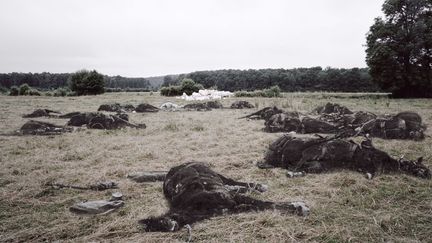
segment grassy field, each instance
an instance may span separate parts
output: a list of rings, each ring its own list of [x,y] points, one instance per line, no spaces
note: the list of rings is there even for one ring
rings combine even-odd
[[[283,169],[261,170],[253,165],[261,159],[269,144],[282,134],[262,133],[263,121],[249,121],[236,119],[258,109],[240,110],[223,109],[206,112],[161,112],[149,114],[130,114],[130,121],[137,123],[145,123],[148,127],[143,130],[127,129],[115,131],[85,130],[59,136],[0,136],[0,241],[22,242],[59,240],[79,242],[100,241],[133,242],[173,242],[187,239],[187,229],[174,233],[143,233],[136,221],[149,216],[162,214],[168,209],[162,193],[162,183],[135,183],[126,178],[127,173],[150,170],[167,170],[171,167],[191,160],[207,162],[217,171],[237,180],[266,183],[270,190],[262,194],[252,194],[256,198],[274,201],[305,201],[311,208],[311,215],[307,217],[284,215],[271,211],[217,217],[192,225],[192,241],[228,242],[280,242],[287,241],[352,242],[431,242],[432,230],[432,182],[403,175],[383,175],[369,181],[360,173],[341,171],[290,179],[286,177]],[[0,133],[4,134],[18,129],[27,121],[21,115],[32,112],[35,108],[47,108],[63,112],[84,111],[96,111],[99,105],[111,102],[128,103],[136,105],[143,102],[158,106],[167,101],[184,104],[184,101],[147,93],[111,93],[98,96],[80,97],[18,97],[0,96]],[[391,100],[381,97],[318,93],[292,93],[280,98],[242,98],[261,108],[272,105],[288,110],[307,112],[327,102],[337,102],[355,110],[364,110],[382,114],[409,110],[418,112],[428,126],[432,128],[432,100]],[[56,190],[44,185],[51,182],[61,182],[67,184],[88,184],[103,180],[113,180],[119,183],[119,189],[126,197],[124,207],[110,214],[101,216],[76,216],[67,209],[76,202],[85,200],[109,199],[111,192],[83,191],[68,189]],[[420,142],[374,139],[376,146],[385,150],[394,156],[404,155],[411,159],[424,156],[426,165],[432,168],[432,132],[429,128],[426,140]],[[67,120],[51,119],[42,120],[64,125]],[[226,107],[239,98],[231,98],[221,101]]]

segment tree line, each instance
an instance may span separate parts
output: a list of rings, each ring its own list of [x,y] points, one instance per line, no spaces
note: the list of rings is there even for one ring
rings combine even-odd
[[[359,68],[345,69],[313,67],[311,68],[279,69],[261,69],[237,70],[231,69],[227,70],[207,71],[199,71],[177,76],[167,76],[162,86],[177,85],[183,78],[189,78],[202,85],[206,88],[215,87],[221,90],[233,91],[248,90],[260,90],[275,86],[280,87],[282,91],[288,92],[303,91],[320,91],[343,92],[375,92],[380,91],[379,87],[372,81],[367,68]]]
[[[56,88],[67,87],[69,86],[69,82],[73,73],[51,73],[47,72],[39,73],[22,73],[14,72],[12,73],[6,73],[0,74],[0,86],[10,89],[13,86],[20,86],[23,84],[27,84],[32,87],[45,90],[56,89]],[[104,75],[105,87],[107,88],[132,89],[151,90],[151,86],[149,81],[144,78],[130,78],[119,76],[108,76]]]

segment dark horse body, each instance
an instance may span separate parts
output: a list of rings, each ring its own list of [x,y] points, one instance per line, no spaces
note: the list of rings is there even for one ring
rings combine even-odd
[[[281,167],[294,171],[303,171],[309,173],[319,173],[335,169],[346,169],[368,173],[368,177],[372,177],[384,173],[406,173],[418,177],[427,179],[431,179],[431,173],[429,169],[422,164],[422,157],[415,161],[400,159],[394,159],[385,152],[378,149],[373,146],[371,140],[366,140],[358,144],[353,141],[334,137],[297,137],[284,135],[270,145],[263,163],[257,164],[261,168]]]
[[[253,189],[259,191],[266,191],[265,186],[259,184],[238,182],[223,176],[215,172],[203,163],[191,162],[171,168],[164,181],[163,189],[165,197],[169,204],[170,210],[164,215],[157,217],[153,217],[141,220],[140,223],[143,224],[146,231],[174,231],[179,230],[182,226],[215,216],[227,213],[235,213],[273,209],[279,210],[283,212],[295,213],[301,215],[307,215],[309,210],[303,203],[299,202],[279,203],[257,200],[247,196],[239,194],[243,191],[242,188]]]

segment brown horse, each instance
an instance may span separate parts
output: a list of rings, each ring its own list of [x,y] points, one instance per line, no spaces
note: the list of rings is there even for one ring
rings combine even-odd
[[[415,161],[400,159],[394,159],[385,152],[374,147],[370,139],[365,140],[359,144],[353,141],[340,138],[338,136],[328,137],[314,137],[310,136],[304,137],[296,137],[288,135],[284,135],[271,144],[267,152],[263,163],[257,163],[260,168],[282,167],[296,172],[319,173],[336,169],[347,169],[367,173],[368,177],[370,178],[383,173],[406,173],[418,177],[427,179],[431,179],[431,171],[422,162],[422,157]]]
[[[169,204],[170,210],[164,215],[157,217],[152,217],[138,221],[143,225],[146,231],[176,231],[185,225],[215,216],[230,213],[237,213],[253,211],[273,210],[275,209],[287,213],[293,213],[306,216],[310,210],[301,202],[288,202],[278,203],[254,199],[248,196],[239,194],[248,190],[255,190],[261,192],[265,191],[267,187],[260,184],[239,182],[225,177],[215,172],[203,163],[195,162],[190,162],[172,168],[165,177],[163,188],[165,197]]]

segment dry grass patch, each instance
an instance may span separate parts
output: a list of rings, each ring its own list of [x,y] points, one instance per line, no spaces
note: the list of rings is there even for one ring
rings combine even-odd
[[[307,112],[328,102],[336,102],[355,110],[364,110],[382,114],[410,110],[417,112],[422,116],[426,124],[432,127],[432,103],[428,100],[392,100],[370,96],[366,99],[340,94],[335,97],[325,93],[307,94],[284,94],[284,98],[240,98],[256,105],[255,109],[236,110],[226,109],[203,112],[167,112],[130,114],[130,120],[135,123],[144,123],[148,126],[145,130],[127,129],[116,131],[84,130],[59,136],[0,136],[0,241],[108,241],[181,242],[188,238],[186,230],[175,233],[143,233],[137,223],[139,219],[161,214],[168,209],[163,196],[161,183],[135,183],[125,178],[128,173],[146,170],[167,170],[171,167],[191,160],[207,162],[217,171],[236,180],[260,182],[269,185],[270,192],[252,195],[262,200],[281,201],[302,200],[311,206],[311,215],[305,218],[271,212],[251,213],[219,217],[193,225],[193,240],[215,242],[255,242],[316,241],[334,242],[345,241],[363,242],[390,241],[400,242],[419,241],[429,241],[432,234],[432,182],[403,175],[385,175],[370,181],[358,173],[342,171],[289,179],[281,169],[261,170],[254,166],[255,162],[262,159],[267,146],[281,134],[262,133],[263,121],[249,121],[237,118],[272,104],[285,109]],[[117,102],[134,104],[147,103],[157,106],[169,101],[184,105],[186,101],[140,93],[112,93],[97,96],[75,97],[18,97],[0,96],[0,134],[16,130],[27,120],[20,116],[41,107],[65,112],[82,111],[96,111],[100,104]],[[110,198],[110,192],[55,190],[44,185],[50,182],[59,182],[85,185],[103,180],[114,180],[120,184],[119,190],[126,196],[125,207],[109,215],[84,217],[72,214],[67,210],[74,202]],[[427,164],[432,168],[432,142],[430,129],[422,142],[374,139],[376,146],[395,156],[404,154],[408,159],[423,155]],[[67,120],[55,119],[39,119],[57,124],[65,124]],[[221,101],[227,107],[240,97]]]

